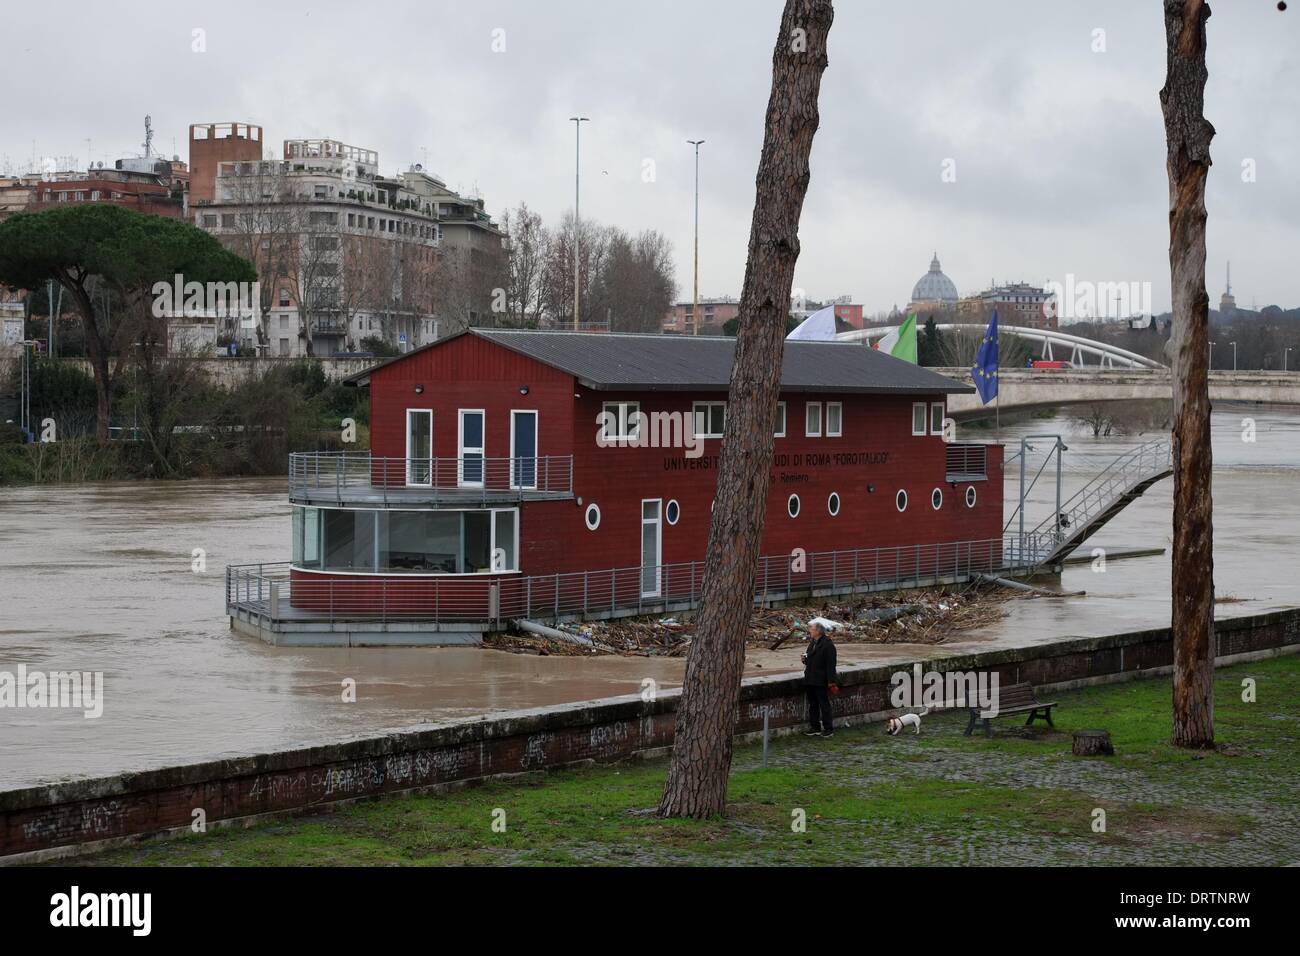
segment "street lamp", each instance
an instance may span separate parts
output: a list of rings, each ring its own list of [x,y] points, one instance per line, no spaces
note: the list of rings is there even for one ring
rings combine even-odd
[[[1233,367],[1234,373],[1237,369],[1237,344],[1234,340],[1229,343],[1233,348]]]
[[[694,250],[694,267],[693,334],[698,334],[700,324],[699,301],[699,251],[698,247],[699,231],[699,146],[705,142],[704,140],[687,140],[688,144],[693,145],[695,154],[695,186],[694,207],[695,227]]]
[[[1294,347],[1285,347],[1284,352],[1283,371],[1287,371],[1287,362],[1288,354]]]
[[[575,123],[575,205],[574,228],[574,305],[573,328],[575,332],[580,329],[579,274],[579,262],[580,227],[579,208],[580,167],[580,123],[589,121],[589,117],[575,116],[569,119]]]
[[[1209,368],[1213,370],[1213,349],[1215,345],[1215,341],[1209,341]]]
[[[21,346],[20,385],[20,427],[24,434],[24,441],[30,441],[34,438],[31,428],[32,424],[30,407],[33,384],[33,370],[31,366],[31,356],[37,346],[37,341],[32,339],[23,339],[14,344]]]

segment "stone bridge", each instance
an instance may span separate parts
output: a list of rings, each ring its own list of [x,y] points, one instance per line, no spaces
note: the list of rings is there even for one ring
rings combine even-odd
[[[1089,367],[1072,369],[1003,368],[999,370],[999,404],[1002,411],[1022,411],[1059,406],[1137,400],[1151,401],[1172,398],[1171,372],[1167,369]],[[1212,371],[1208,374],[1211,401],[1263,404],[1300,405],[1300,371]],[[976,393],[948,396],[948,414],[959,422],[991,417],[995,414],[994,402],[984,406]],[[970,369],[937,367],[934,371],[967,384],[971,384]]]

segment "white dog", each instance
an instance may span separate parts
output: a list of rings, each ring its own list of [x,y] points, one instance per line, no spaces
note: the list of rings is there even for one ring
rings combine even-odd
[[[899,717],[892,717],[888,720],[885,733],[892,736],[898,735],[906,726],[913,726],[915,735],[920,733],[921,717],[927,715],[931,711],[927,708],[915,714],[904,714]]]

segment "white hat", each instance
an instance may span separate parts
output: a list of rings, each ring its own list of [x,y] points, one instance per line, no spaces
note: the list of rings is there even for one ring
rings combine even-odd
[[[808,623],[809,627],[815,624],[820,626],[825,632],[830,632],[842,626],[843,625],[823,617],[818,617],[811,619]]]

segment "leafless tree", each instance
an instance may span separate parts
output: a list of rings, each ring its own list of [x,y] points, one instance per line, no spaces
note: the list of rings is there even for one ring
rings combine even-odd
[[[256,331],[257,343],[265,349],[270,343],[270,314],[297,243],[293,228],[297,219],[287,201],[292,198],[290,185],[282,162],[268,160],[236,164],[230,175],[222,175],[223,201],[237,205],[236,212],[221,214],[230,217],[231,225],[223,225],[221,240],[227,248],[251,262],[257,272],[260,289],[259,315]]]
[[[502,229],[509,237],[507,252],[508,281],[505,298],[505,319],[508,324],[518,327],[536,327],[542,318],[545,300],[544,296],[545,276],[551,243],[551,237],[540,216],[522,202],[516,210],[506,212],[502,218]]]
[[[340,319],[341,277],[340,251],[342,238],[339,220],[342,214],[334,209],[316,210],[306,203],[299,202],[288,205],[285,211],[290,221],[291,239],[284,275],[279,279],[290,288],[298,316],[298,335],[303,342],[306,355],[314,355],[313,332],[316,327],[314,323]]]

